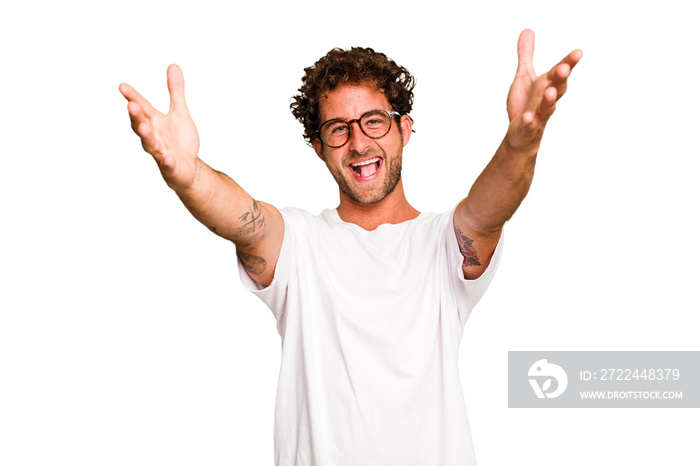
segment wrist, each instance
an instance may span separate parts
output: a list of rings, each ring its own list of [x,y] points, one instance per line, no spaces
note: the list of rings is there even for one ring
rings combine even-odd
[[[505,136],[502,146],[509,156],[518,157],[534,157],[538,154],[544,128],[525,123],[519,118],[515,118],[511,123]]]
[[[205,165],[198,157],[194,162],[194,165],[191,171],[192,175],[186,180],[182,180],[178,183],[175,179],[172,183],[167,183],[176,193],[180,197],[184,196],[189,197],[200,195],[204,190],[203,188],[206,183],[204,179],[207,175],[203,173]]]
[[[532,158],[536,158],[540,146],[539,141],[535,142],[524,142],[521,138],[515,137],[510,132],[506,134],[501,147],[505,154],[509,158],[523,158],[527,159]]]

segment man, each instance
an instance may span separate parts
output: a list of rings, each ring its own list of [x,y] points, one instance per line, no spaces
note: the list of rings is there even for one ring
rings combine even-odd
[[[198,220],[235,245],[244,284],[273,310],[283,345],[275,424],[275,452],[277,465],[397,465],[436,466],[476,464],[457,367],[458,346],[466,319],[490,282],[499,257],[502,226],[512,216],[529,189],[543,130],[559,99],[566,91],[567,79],[583,53],[575,50],[544,75],[536,76],[532,64],[534,33],[525,29],[518,40],[519,66],[506,103],[510,124],[502,145],[455,210],[440,215],[417,212],[405,198],[401,177],[402,151],[411,138],[412,75],[382,54],[369,49],[333,50],[306,71],[302,86],[291,107],[294,114],[305,126],[305,137],[339,184],[340,205],[317,216],[293,208],[281,209],[255,200],[229,177],[210,168],[198,158],[199,139],[185,102],[183,75],[175,64],[167,69],[171,108],[166,116],[156,110],[130,86],[122,84],[119,89],[127,99],[132,126],[158,164],[166,182]]]

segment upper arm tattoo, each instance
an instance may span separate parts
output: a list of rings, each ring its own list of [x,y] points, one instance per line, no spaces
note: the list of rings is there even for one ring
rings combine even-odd
[[[260,230],[266,226],[266,221],[261,207],[257,201],[253,200],[253,203],[246,213],[238,217],[238,226],[232,233],[218,229],[214,226],[208,225],[207,226],[212,232],[234,242],[243,237]]]
[[[266,262],[264,258],[243,252],[237,251],[236,253],[240,260],[246,271],[252,274],[258,275],[264,272],[266,268]]]
[[[247,235],[265,227],[266,223],[262,210],[257,201],[253,200],[253,204],[248,212],[239,217],[242,224],[236,231],[233,236],[236,237]]]
[[[483,265],[478,261],[477,252],[472,245],[474,240],[470,238],[463,234],[461,230],[455,224],[454,229],[456,237],[459,247],[461,253],[464,258],[462,265],[463,267],[474,266],[479,266]]]

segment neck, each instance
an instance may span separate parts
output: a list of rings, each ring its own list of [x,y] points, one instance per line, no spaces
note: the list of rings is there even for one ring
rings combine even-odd
[[[343,221],[356,224],[366,230],[371,231],[383,224],[396,224],[416,218],[420,213],[409,204],[405,196],[402,184],[402,180],[399,180],[394,190],[382,200],[376,203],[368,204],[362,204],[355,201],[346,196],[341,190],[340,195],[340,204],[337,210],[338,214]]]

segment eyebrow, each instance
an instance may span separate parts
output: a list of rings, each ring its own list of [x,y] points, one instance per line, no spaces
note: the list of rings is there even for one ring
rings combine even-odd
[[[337,121],[335,120],[347,122],[353,120],[358,119],[367,113],[372,111],[375,110],[385,110],[380,107],[374,107],[376,108],[371,108],[362,112],[360,115],[355,118],[341,117],[336,117],[328,118],[324,120],[320,120],[320,123],[324,123],[330,121]],[[390,112],[394,110],[386,110]]]

